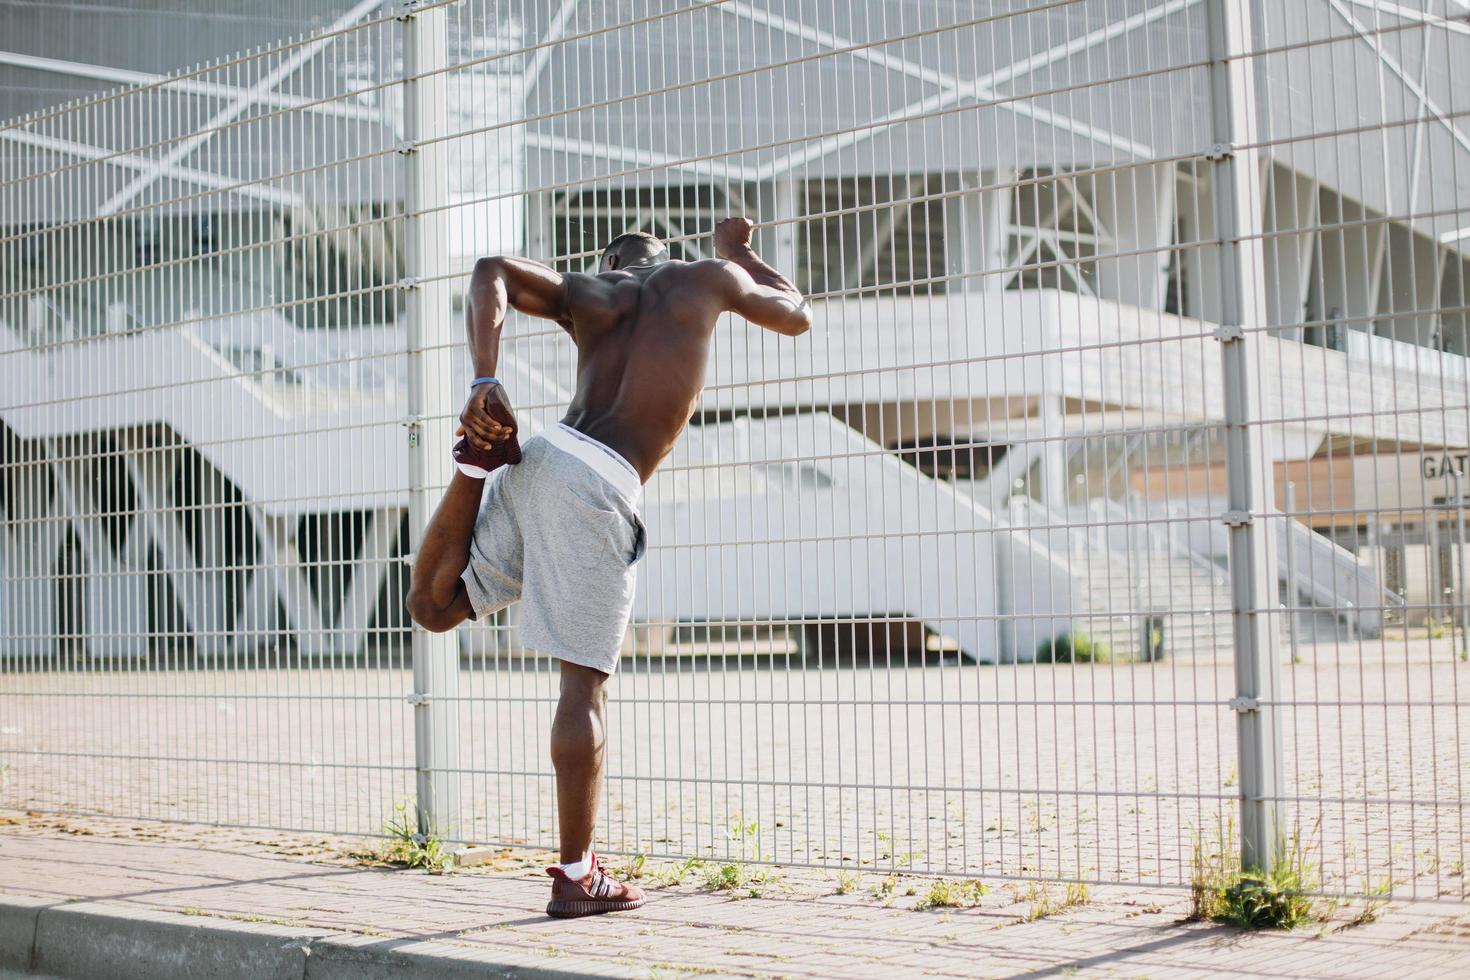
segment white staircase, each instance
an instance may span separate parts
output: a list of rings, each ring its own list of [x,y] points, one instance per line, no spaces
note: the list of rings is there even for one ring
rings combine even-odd
[[[1229,588],[1223,570],[1214,570],[1192,559],[1154,548],[1123,551],[1085,546],[1074,553],[1072,566],[1085,596],[1083,615],[1079,617],[1079,630],[1106,644],[1115,658],[1140,659],[1146,657],[1145,634],[1150,618],[1160,618],[1164,659],[1214,659],[1232,648]]]

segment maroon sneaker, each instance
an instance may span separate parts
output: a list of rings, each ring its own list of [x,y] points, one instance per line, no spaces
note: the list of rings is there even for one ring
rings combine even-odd
[[[604,872],[596,854],[591,856],[592,870],[580,880],[571,880],[559,866],[547,867],[547,874],[553,878],[552,898],[545,910],[550,917],[570,918],[637,909],[645,904],[644,892],[639,887],[615,881]]]
[[[465,475],[478,479],[485,479],[496,469],[504,465],[515,465],[521,461],[521,451],[517,436],[513,433],[505,440],[496,444],[490,450],[482,450],[472,445],[467,438],[462,437],[453,447],[453,455],[456,465]]]

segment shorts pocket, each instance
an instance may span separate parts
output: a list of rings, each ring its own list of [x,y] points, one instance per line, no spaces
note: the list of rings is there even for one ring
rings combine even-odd
[[[631,518],[631,523],[634,533],[634,539],[631,558],[626,562],[630,566],[635,564],[644,557],[646,550],[647,534],[646,527],[640,517],[634,513]]]
[[[566,512],[553,520],[573,521],[592,537],[582,542],[584,548],[593,541],[599,541],[605,550],[602,554],[615,558],[629,568],[642,557],[645,550],[646,530],[639,516],[629,513],[610,501],[593,501],[569,486],[561,496],[560,502],[567,508]],[[588,561],[593,563],[596,552],[584,552]]]

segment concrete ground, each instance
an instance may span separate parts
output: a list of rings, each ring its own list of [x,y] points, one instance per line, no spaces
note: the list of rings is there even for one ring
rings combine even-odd
[[[1442,977],[1470,975],[1470,906],[1450,903],[1392,904],[1365,915],[1363,905],[1332,908],[1327,919],[1295,932],[1244,933],[1216,925],[1185,922],[1189,898],[1179,891],[1109,887],[1086,891],[995,881],[970,907],[921,909],[937,878],[779,871],[763,882],[719,880],[720,866],[689,869],[651,862],[641,868],[652,898],[642,911],[568,923],[543,916],[549,883],[539,869],[544,854],[503,851],[485,865],[440,875],[375,866],[364,841],[0,811],[0,978],[8,980],[26,965],[62,977],[170,978],[176,976],[416,977],[534,975],[830,977],[1095,975],[1100,976]]]

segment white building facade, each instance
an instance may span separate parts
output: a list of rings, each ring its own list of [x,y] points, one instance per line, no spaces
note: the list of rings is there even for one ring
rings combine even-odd
[[[1211,657],[1230,643],[1219,342],[1220,279],[1213,181],[1222,152],[1211,135],[1204,6],[1200,0],[1104,0],[1044,5],[888,0],[700,4],[532,1],[452,5],[444,51],[447,280],[457,294],[476,255],[515,250],[572,271],[592,268],[606,239],[635,227],[664,236],[677,258],[707,258],[713,222],[730,213],[758,220],[758,250],[813,297],[816,327],[806,338],[778,341],[734,320],[722,328],[694,426],[647,494],[651,538],[629,652],[674,655],[721,638],[790,645],[810,656],[892,653],[1024,662],[1084,634],[1121,657]],[[0,534],[1,607],[15,654],[247,656],[262,648],[354,657],[401,642],[409,460],[404,423],[449,427],[466,370],[456,359],[442,374],[443,410],[410,420],[405,367],[401,54],[395,20],[372,2],[312,11],[326,37],[232,76],[229,65],[171,80],[116,68],[110,80],[145,86],[121,98],[25,115],[1,131],[0,368],[7,524]],[[1470,33],[1458,2],[1310,1],[1254,7],[1266,323],[1253,325],[1264,402],[1259,426],[1272,479],[1283,630],[1302,642],[1462,618],[1460,479],[1467,451],[1470,141],[1462,117]],[[503,355],[528,432],[557,418],[574,377],[573,350],[557,329],[516,319]],[[51,54],[0,59],[25,77],[106,77]],[[469,652],[516,651],[513,618],[464,633]]]

